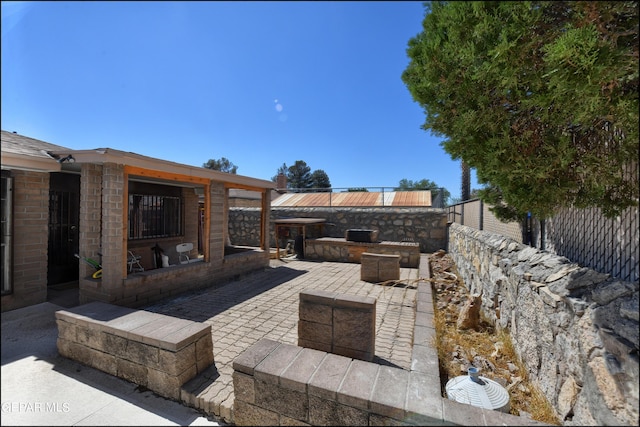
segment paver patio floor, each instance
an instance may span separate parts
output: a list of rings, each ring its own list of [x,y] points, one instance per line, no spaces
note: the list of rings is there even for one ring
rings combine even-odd
[[[251,274],[217,288],[206,289],[142,308],[147,310],[177,317],[211,324],[213,341],[215,365],[204,373],[183,386],[182,400],[189,405],[228,421],[232,421],[233,400],[232,363],[237,356],[261,338],[266,338],[297,346],[297,333],[299,293],[307,288],[376,298],[376,362],[409,370],[411,366],[413,331],[415,316],[416,281],[418,277],[418,269],[400,268],[400,282],[394,286],[384,286],[360,280],[360,264],[290,260],[285,261],[271,260],[271,267]]]

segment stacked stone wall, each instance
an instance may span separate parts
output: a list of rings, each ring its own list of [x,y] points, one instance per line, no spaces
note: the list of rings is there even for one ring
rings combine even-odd
[[[568,259],[520,244],[506,237],[474,229],[454,223],[450,225],[448,250],[455,262],[460,275],[471,293],[482,293],[482,312],[484,317],[502,328],[507,328],[532,380],[536,382],[557,411],[564,425],[638,425],[638,310],[639,284],[615,280],[606,275],[570,262]]]
[[[393,208],[389,207],[361,208],[320,207],[316,208],[284,208],[272,207],[270,213],[270,224],[269,239],[271,247],[275,247],[274,224],[275,219],[304,217],[302,218],[322,218],[326,220],[324,227],[324,237],[344,238],[346,231],[350,229],[374,229],[379,231],[378,240],[383,241],[412,241],[420,244],[420,252],[427,253],[446,248],[446,237],[447,216],[445,210],[432,208]],[[259,246],[259,235],[260,209],[256,208],[230,208],[229,215],[229,234],[232,245]]]

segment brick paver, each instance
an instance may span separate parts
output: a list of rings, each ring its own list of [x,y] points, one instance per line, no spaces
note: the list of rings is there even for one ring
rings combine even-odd
[[[415,316],[416,281],[419,269],[401,268],[399,285],[387,286],[360,281],[360,264],[324,262],[313,262],[298,260],[284,262],[273,260],[272,267],[219,287],[192,293],[144,308],[150,311],[211,324],[215,364],[204,377],[194,379],[183,386],[182,401],[231,422],[233,402],[232,362],[243,351],[263,337],[297,346],[297,332],[299,293],[307,288],[376,298],[376,363],[411,370],[413,335]]]

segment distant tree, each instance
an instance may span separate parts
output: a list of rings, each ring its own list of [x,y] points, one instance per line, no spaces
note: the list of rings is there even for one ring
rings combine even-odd
[[[451,205],[465,202],[469,200],[473,200],[481,198],[480,197],[480,191],[483,189],[479,189],[475,188],[471,190],[469,194],[469,198],[465,200],[462,199],[462,197],[453,197],[449,198],[448,204]]]
[[[314,189],[328,189],[326,191],[330,191],[331,185],[329,178],[325,171],[320,169],[312,171],[311,176],[312,186]],[[317,191],[323,191],[319,190]]]
[[[348,192],[368,192],[369,190],[365,187],[360,187],[358,188],[349,188],[345,191]]]
[[[277,182],[277,177],[282,174],[283,175],[287,176],[288,174],[288,168],[285,162],[278,168],[276,175],[271,178],[271,181],[276,182]]]
[[[225,157],[221,157],[221,158],[217,160],[213,159],[209,159],[206,163],[203,164],[203,167],[206,168],[223,172],[234,174],[236,174],[238,167],[231,162]]]
[[[637,170],[639,146],[638,130],[639,114],[638,95],[639,20],[638,1],[583,1],[479,2],[433,1],[425,3],[423,31],[409,41],[407,52],[410,62],[401,76],[412,96],[424,109],[426,118],[422,128],[445,138],[442,145],[453,159],[461,159],[476,171],[479,182],[485,184],[481,196],[503,220],[523,219],[529,212],[540,219],[550,217],[563,207],[599,207],[606,216],[614,217],[629,207],[638,205],[640,182],[633,170]]]
[[[277,182],[278,175],[282,174],[287,177],[287,188],[300,190],[313,189],[331,189],[331,184],[329,178],[325,171],[321,169],[316,170],[312,172],[310,167],[303,160],[298,160],[291,166],[288,167],[284,162],[278,169],[276,175],[271,178],[272,182]],[[317,191],[331,191],[329,190],[314,190]]]
[[[287,184],[288,188],[295,189],[306,189],[311,188],[313,184],[310,167],[305,162],[301,160],[297,160],[292,166],[288,167],[287,172]]]
[[[441,196],[442,196],[443,203],[445,206],[448,202],[450,197],[450,192],[446,188],[438,186],[435,182],[431,181],[428,179],[423,179],[419,181],[414,181],[405,179],[401,179],[399,183],[398,187],[394,188],[394,191],[401,191],[424,190],[429,190],[436,195],[440,194],[442,192]]]

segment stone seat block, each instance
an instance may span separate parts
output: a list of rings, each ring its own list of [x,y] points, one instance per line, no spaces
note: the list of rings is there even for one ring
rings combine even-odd
[[[361,258],[361,280],[375,283],[393,280],[399,280],[400,276],[400,255],[382,254],[363,252]]]
[[[57,311],[55,315],[58,328],[57,348],[61,355],[146,387],[165,397],[179,399],[181,386],[214,363],[213,356],[213,345],[210,325],[150,312],[98,302],[93,302],[73,308]]]
[[[375,355],[376,298],[314,290],[307,290],[300,293],[299,300],[298,346],[332,353],[363,360],[372,361]]]

